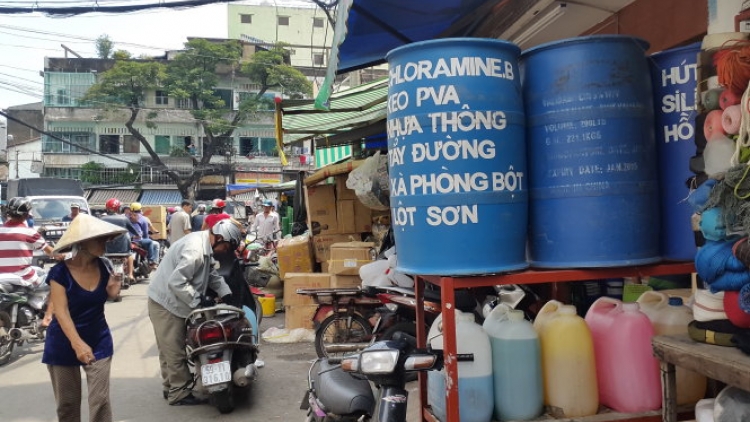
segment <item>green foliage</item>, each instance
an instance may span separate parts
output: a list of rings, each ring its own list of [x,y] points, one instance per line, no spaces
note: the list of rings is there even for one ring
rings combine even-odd
[[[81,101],[93,103],[95,107],[105,108],[107,103],[115,106],[137,108],[141,107],[147,93],[156,89],[165,77],[165,65],[155,61],[141,61],[117,60],[112,68],[99,75],[97,82],[87,92]]]
[[[248,62],[243,64],[241,69],[242,73],[256,83],[261,84],[261,89],[258,98],[269,89],[276,89],[280,90],[287,96],[291,98],[301,98],[312,95],[312,83],[299,71],[287,63],[287,57],[286,44],[282,43],[278,43],[274,47],[267,51],[256,52]]]
[[[125,50],[118,50],[113,53],[112,58],[116,60],[127,60],[131,58],[132,57],[131,53]]]
[[[83,183],[96,184],[102,183],[102,172],[106,166],[95,162],[89,162],[84,164],[81,168],[81,174],[80,178]]]
[[[114,48],[114,44],[107,34],[103,34],[96,39],[96,44],[97,56],[102,59],[106,59],[110,58],[113,53]]]
[[[190,155],[187,150],[183,147],[175,146],[173,146],[169,154],[172,157],[189,157]]]

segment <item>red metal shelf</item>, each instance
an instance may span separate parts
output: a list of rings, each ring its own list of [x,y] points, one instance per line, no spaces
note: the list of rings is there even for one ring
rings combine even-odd
[[[544,270],[532,269],[515,273],[452,277],[419,275],[415,277],[415,292],[417,299],[417,338],[419,347],[426,347],[426,336],[424,322],[424,303],[422,294],[425,281],[440,286],[442,299],[444,356],[446,373],[450,379],[446,381],[447,391],[446,410],[448,422],[459,422],[458,379],[456,353],[456,340],[454,307],[455,299],[455,289],[482,287],[507,284],[532,284],[583,281],[609,278],[654,276],[663,275],[690,274],[695,271],[694,262],[662,262],[657,264],[626,267],[556,270]],[[426,376],[420,375],[420,404],[422,408],[422,421],[432,422],[436,419],[429,413],[427,401]]]

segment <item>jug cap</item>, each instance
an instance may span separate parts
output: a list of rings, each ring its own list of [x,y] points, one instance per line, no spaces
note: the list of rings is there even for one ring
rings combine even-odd
[[[515,310],[510,310],[507,314],[508,320],[511,321],[519,321],[524,320],[525,316],[523,311],[513,309]]]
[[[577,313],[576,307],[573,305],[564,305],[559,308],[558,312],[562,315],[576,315]]]
[[[681,306],[685,303],[683,303],[683,299],[680,297],[670,297],[668,303],[671,306]]]
[[[622,306],[623,311],[628,312],[637,312],[641,309],[638,303],[630,302],[626,303],[623,303]]]

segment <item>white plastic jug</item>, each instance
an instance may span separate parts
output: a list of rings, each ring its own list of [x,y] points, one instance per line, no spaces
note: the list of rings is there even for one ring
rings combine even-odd
[[[465,422],[489,422],[492,417],[494,399],[493,390],[492,363],[492,356],[489,338],[481,326],[476,323],[473,314],[455,310],[456,328],[456,353],[461,354],[473,354],[474,361],[464,361],[458,362],[458,384],[460,421]],[[428,372],[428,401],[435,416],[442,421],[446,421],[446,401],[445,370]],[[435,349],[443,349],[442,318],[442,313],[436,319],[430,328],[428,336],[431,346]]]

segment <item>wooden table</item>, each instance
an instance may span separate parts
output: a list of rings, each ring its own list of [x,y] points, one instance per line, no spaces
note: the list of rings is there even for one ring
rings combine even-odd
[[[727,347],[695,342],[686,335],[678,336],[658,336],[653,338],[652,343],[654,354],[660,361],[663,392],[662,417],[664,422],[677,422],[676,387],[675,366],[696,372],[723,383],[740,388],[746,391],[750,391],[750,357],[734,347]]]

